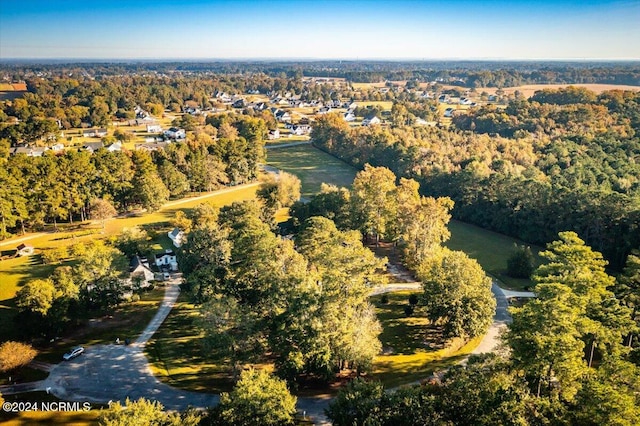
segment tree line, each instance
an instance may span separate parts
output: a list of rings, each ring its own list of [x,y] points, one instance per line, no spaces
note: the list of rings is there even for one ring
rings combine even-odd
[[[90,205],[94,199],[108,200],[119,213],[136,208],[156,210],[171,197],[180,197],[192,192],[211,191],[225,185],[238,185],[254,180],[258,173],[258,164],[264,160],[263,138],[266,133],[265,122],[259,118],[236,117],[221,121],[218,128],[210,125],[195,133],[189,134],[185,142],[169,144],[166,149],[149,152],[143,150],[115,152],[100,149],[92,154],[83,150],[66,150],[61,156],[46,152],[42,157],[28,157],[22,154],[3,159],[0,169],[0,238],[5,238],[17,230],[41,229],[45,222],[84,220],[92,217]]]

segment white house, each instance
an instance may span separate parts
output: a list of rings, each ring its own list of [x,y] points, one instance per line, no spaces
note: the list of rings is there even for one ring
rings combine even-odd
[[[453,117],[455,109],[453,108],[447,108],[444,113],[444,117]]]
[[[290,122],[291,120],[291,116],[289,113],[289,112],[283,110],[279,110],[275,113],[275,117],[277,121],[284,122]]]
[[[148,133],[162,133],[163,131],[162,127],[163,126],[155,124],[157,125],[147,125],[146,128]]]
[[[364,119],[362,123],[363,126],[367,126],[380,124],[381,122],[380,118],[376,117],[378,116],[372,116],[374,117],[369,117]]]
[[[147,259],[136,255],[132,259],[130,263],[130,274],[129,283],[132,284],[135,280],[140,279],[140,286],[145,287],[149,286],[151,281],[155,279],[154,273],[150,269]]]
[[[177,227],[172,230],[172,231],[168,232],[168,236],[171,240],[176,248],[179,248],[184,241],[185,235],[185,233],[178,228]]]
[[[107,129],[101,128],[99,129],[95,129],[83,130],[82,132],[82,136],[87,137],[103,137],[107,135]]]
[[[167,138],[172,139],[183,139],[186,137],[186,133],[184,129],[177,128],[175,127],[168,128],[170,129],[164,131],[164,134]]]
[[[268,133],[268,139],[271,140],[279,139],[280,137],[280,130],[278,129],[274,129],[276,130],[270,130]]]
[[[164,253],[155,255],[155,264],[161,269],[168,268],[173,271],[177,271],[178,267],[176,254],[171,250],[166,249]]]
[[[110,145],[107,149],[110,152],[117,152],[121,151],[122,145],[123,144],[119,141],[117,141]]]
[[[352,122],[356,120],[356,116],[350,111],[349,111],[343,114],[343,116],[344,120],[348,122]]]
[[[34,247],[28,245],[22,244],[20,244],[17,248],[17,252],[16,254],[21,257],[24,256],[29,256],[34,254]]]

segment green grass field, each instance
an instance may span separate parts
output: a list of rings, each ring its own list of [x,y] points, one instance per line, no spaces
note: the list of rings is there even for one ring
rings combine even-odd
[[[299,177],[302,183],[302,195],[308,197],[320,191],[320,187],[322,183],[330,183],[342,187],[350,187],[358,170],[340,160],[310,145],[301,145],[288,148],[275,149],[267,151],[267,163],[282,170],[292,173]]]
[[[532,285],[531,280],[513,278],[506,275],[506,266],[507,260],[513,250],[515,244],[525,244],[522,241],[469,224],[453,220],[448,224],[451,232],[451,238],[445,245],[454,250],[461,250],[471,257],[477,260],[486,272],[492,275],[502,282],[506,288],[518,290]],[[527,244],[530,246],[538,265],[542,262],[539,253],[542,249],[541,247]]]
[[[378,318],[382,325],[383,331],[379,337],[383,347],[383,354],[376,357],[373,367],[373,377],[380,380],[388,387],[393,387],[419,380],[425,379],[435,371],[448,367],[459,362],[479,344],[480,338],[473,340],[462,346],[460,342],[453,342],[450,347],[443,348],[441,334],[417,311],[410,317],[405,316],[404,307],[408,305],[408,298],[413,293],[418,294],[420,292],[400,291],[386,294],[389,300],[387,304],[381,304],[381,296],[375,296],[370,299],[375,306]]]

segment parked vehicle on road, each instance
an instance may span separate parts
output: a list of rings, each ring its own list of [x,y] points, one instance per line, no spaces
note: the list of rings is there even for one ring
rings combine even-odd
[[[68,352],[63,355],[63,360],[68,361],[79,356],[80,355],[84,352],[84,348],[82,346],[78,346],[73,348]]]

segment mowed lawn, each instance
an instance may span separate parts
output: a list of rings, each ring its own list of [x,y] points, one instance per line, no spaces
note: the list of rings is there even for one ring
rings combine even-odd
[[[350,187],[356,174],[357,170],[348,164],[310,145],[297,146],[275,149],[267,151],[267,164],[298,176],[302,184],[302,197],[309,197],[319,192],[322,183],[327,183],[343,187]]]
[[[485,271],[492,275],[502,282],[502,286],[510,289],[519,290],[532,285],[531,280],[513,278],[506,275],[507,261],[514,248],[514,244],[527,245],[532,249],[536,262],[536,266],[540,264],[542,260],[539,255],[543,248],[525,243],[519,240],[466,223],[453,220],[448,224],[451,232],[451,239],[444,244],[451,249],[462,251],[479,262]]]
[[[186,294],[182,293],[169,315],[145,347],[145,352],[150,363],[154,375],[160,380],[172,386],[186,390],[217,393],[231,390],[233,383],[230,371],[230,361],[226,359],[211,360],[212,354],[203,347],[203,341],[204,333],[197,323],[200,316],[199,309],[189,302]]]
[[[375,358],[372,371],[372,376],[381,381],[388,387],[393,387],[425,379],[436,371],[446,368],[459,362],[467,356],[479,343],[482,338],[476,338],[465,344],[459,341],[451,342],[450,346],[444,347],[440,332],[437,327],[433,327],[418,309],[409,317],[405,316],[404,308],[409,304],[408,299],[411,294],[420,294],[420,292],[408,291],[400,291],[391,293],[387,293],[388,303],[381,303],[382,296],[373,296],[370,301],[375,305],[378,318],[381,323],[383,330],[379,337],[383,347],[383,353]]]

